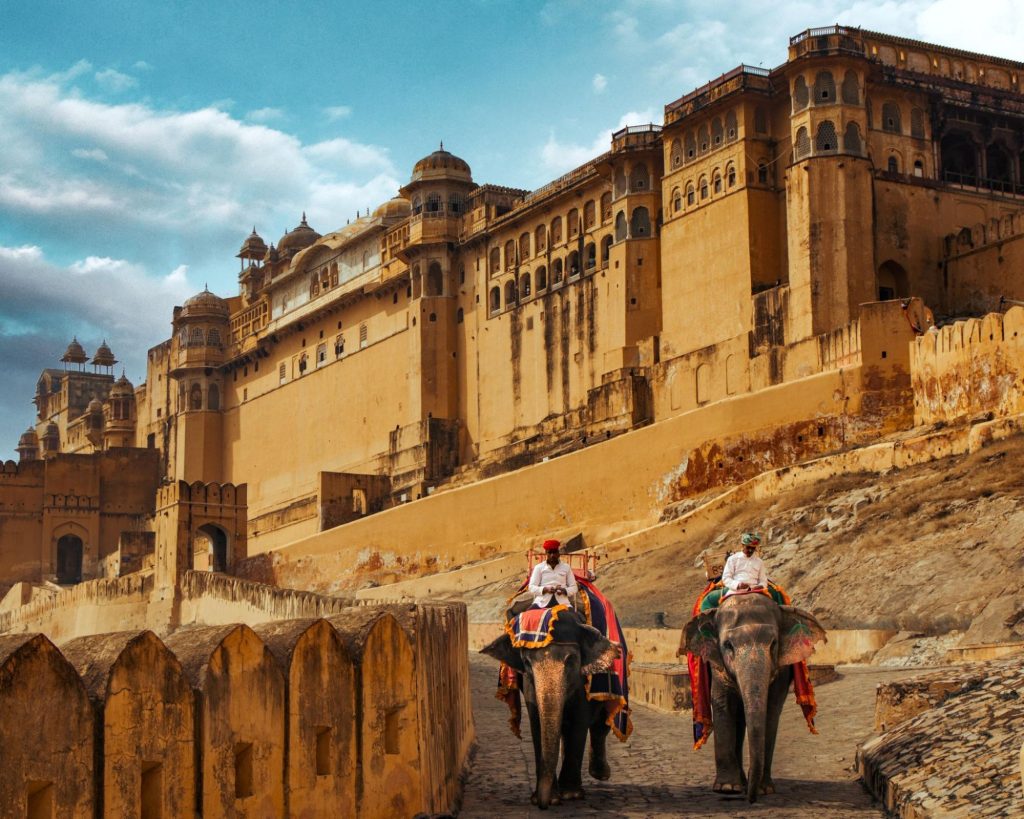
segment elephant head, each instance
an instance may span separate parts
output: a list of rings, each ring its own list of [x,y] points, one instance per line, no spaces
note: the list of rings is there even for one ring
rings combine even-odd
[[[684,628],[684,642],[688,651],[710,662],[716,683],[738,693],[742,701],[749,755],[747,778],[747,797],[754,802],[762,782],[767,742],[774,745],[774,729],[766,736],[769,688],[782,669],[807,659],[813,652],[815,642],[827,640],[825,631],[811,614],[791,606],[779,605],[765,595],[751,594],[726,598],[719,607],[693,618]],[[773,749],[767,748],[769,759]],[[742,735],[736,739],[742,744]]]
[[[536,761],[537,782],[535,796],[539,808],[546,809],[553,799],[564,715],[568,706],[585,701],[585,676],[608,669],[619,655],[619,648],[573,613],[564,613],[554,623],[551,643],[539,648],[515,648],[508,634],[504,634],[483,648],[481,652],[508,665],[523,674],[523,692],[530,715]],[[586,726],[577,726],[585,734]]]

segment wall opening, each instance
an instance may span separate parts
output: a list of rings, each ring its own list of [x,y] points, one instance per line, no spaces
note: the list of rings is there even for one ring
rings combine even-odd
[[[390,755],[395,755],[399,754],[399,733],[401,706],[388,709],[385,713],[384,738],[385,754]]]
[[[82,579],[83,544],[81,538],[72,534],[66,534],[59,539],[57,545],[57,561],[56,572],[58,585],[78,584]]]
[[[253,749],[251,743],[237,743],[235,749],[235,798],[239,799],[253,796]]]
[[[208,551],[210,558],[210,570],[217,572],[228,572],[228,537],[224,530],[213,524],[205,524],[197,529],[197,534],[209,542]]]
[[[315,756],[316,772],[317,776],[327,776],[332,773],[330,761],[331,739],[332,732],[330,727],[325,727],[321,726],[316,728],[315,747]]]
[[[29,784],[27,798],[27,819],[54,819],[54,789],[52,783],[33,782]]]
[[[879,300],[884,301],[907,297],[909,293],[908,277],[903,267],[894,261],[888,260],[880,266],[877,278]]]
[[[162,765],[158,762],[144,762],[141,774],[141,819],[163,819],[162,806]]]

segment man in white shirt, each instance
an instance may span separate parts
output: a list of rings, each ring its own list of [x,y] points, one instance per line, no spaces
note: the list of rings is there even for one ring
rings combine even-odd
[[[558,604],[572,607],[571,597],[577,593],[578,587],[571,567],[559,558],[560,543],[556,540],[546,540],[542,546],[548,557],[533,569],[529,583],[529,590],[534,596],[533,608],[548,608]]]
[[[727,590],[725,596],[741,591],[750,590],[758,590],[767,588],[768,578],[764,562],[755,554],[760,542],[759,536],[753,533],[744,533],[741,538],[742,551],[732,554],[726,562],[722,577],[722,581]]]

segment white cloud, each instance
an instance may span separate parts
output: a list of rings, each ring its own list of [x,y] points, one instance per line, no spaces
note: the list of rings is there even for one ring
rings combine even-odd
[[[108,156],[102,149],[96,148],[91,149],[77,148],[71,151],[72,155],[78,158],[95,160],[96,161],[104,162],[108,160]]]
[[[249,111],[246,115],[246,119],[253,122],[264,123],[280,120],[284,118],[285,113],[281,108],[269,107],[265,107]]]
[[[540,158],[545,168],[553,174],[561,174],[581,165],[611,149],[611,135],[625,126],[645,124],[655,121],[660,122],[660,116],[656,119],[653,109],[646,109],[642,111],[631,111],[624,114],[614,128],[601,131],[589,145],[585,144],[559,141],[552,131],[547,141],[540,150]]]
[[[332,122],[349,117],[352,113],[352,108],[347,105],[337,105],[333,106],[329,106],[323,109],[323,112],[327,119]]]
[[[593,77],[592,82],[592,86],[595,94],[600,94],[604,92],[607,86],[607,78],[603,75],[597,72]]]
[[[144,60],[139,60],[134,63],[133,66],[136,70],[145,71],[152,70],[153,66]]]
[[[112,93],[121,93],[136,86],[138,82],[135,78],[111,68],[95,73],[95,79],[101,88]]]

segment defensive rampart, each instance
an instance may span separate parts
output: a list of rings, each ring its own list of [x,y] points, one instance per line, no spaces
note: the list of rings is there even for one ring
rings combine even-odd
[[[47,816],[144,815],[179,816],[198,804],[201,816],[410,816],[454,811],[460,796],[460,778],[474,737],[469,700],[466,610],[461,604],[343,608],[329,620],[311,618],[273,622],[256,632],[243,624],[181,629],[163,641],[147,630],[79,638],[64,645],[63,654],[38,633],[0,636],[0,715],[0,742],[5,749],[25,747],[32,753],[7,755],[0,776],[0,816],[24,816],[45,808]],[[63,729],[27,730],[40,722],[27,714],[59,714]]]

